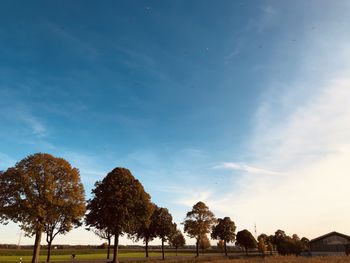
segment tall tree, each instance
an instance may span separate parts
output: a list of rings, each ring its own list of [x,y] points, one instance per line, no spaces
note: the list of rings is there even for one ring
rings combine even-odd
[[[224,240],[224,248],[225,254],[227,257],[227,243],[236,241],[235,240],[235,236],[236,238],[235,232],[236,228],[235,223],[229,218],[231,217],[223,217],[225,218],[220,218],[217,220],[217,224],[213,226],[211,236],[214,239]]]
[[[133,238],[136,241],[142,240],[145,244],[145,252],[147,259],[149,256],[149,248],[148,246],[150,241],[152,241],[156,236],[157,238],[156,228],[155,230],[156,223],[155,221],[156,219],[154,215],[154,211],[156,210],[156,205],[152,203],[150,206],[151,210],[151,215],[148,220],[146,220],[140,224],[139,225],[139,226],[134,234],[129,237]]]
[[[107,240],[107,259],[110,259],[110,252],[111,242],[113,235],[113,233],[107,228],[102,229],[94,228],[87,228],[87,230],[91,231],[101,239]]]
[[[35,235],[35,240],[32,263],[38,263],[40,246],[42,233],[46,232],[49,237],[49,250],[53,239],[58,234],[63,234],[67,232],[74,226],[79,225],[79,221],[85,211],[85,206],[84,189],[80,177],[78,169],[72,167],[66,160],[43,153],[39,153],[28,156],[16,164],[16,165],[0,175],[0,202],[2,205],[0,208],[0,217],[2,221],[11,220],[20,224],[21,229],[25,231],[26,235],[31,236]]]
[[[175,231],[176,229],[176,224],[173,223],[171,214],[169,213],[168,209],[159,207],[156,207],[154,211],[152,216],[152,220],[151,224],[153,224],[152,228],[154,228],[156,235],[161,239],[162,245],[162,257],[163,261],[165,259],[164,250],[164,242],[168,240]]]
[[[255,239],[251,233],[247,230],[245,229],[243,230],[238,232],[236,238],[236,244],[244,248],[246,253],[247,256],[248,254],[248,249],[256,248],[257,247],[257,243]]]
[[[48,213],[48,218],[44,228],[44,232],[46,233],[47,249],[47,262],[49,262],[51,254],[52,243],[55,237],[60,234],[65,234],[70,231],[74,227],[82,226],[81,225],[80,219],[84,216],[85,212],[85,199],[76,199],[78,192],[68,194],[66,192],[61,196],[56,196],[56,204],[62,202],[62,205],[57,205],[56,209],[52,207],[52,211]],[[85,194],[79,193],[83,196]]]
[[[92,198],[88,201],[87,212],[85,220],[86,224],[90,227],[94,227],[100,229],[107,228],[113,233],[114,239],[113,262],[118,263],[118,253],[119,237],[125,234],[135,234],[140,225],[141,224],[148,220],[151,215],[152,207],[149,194],[146,193],[141,183],[136,179],[127,168],[115,168],[101,181],[95,182],[95,187],[92,191]]]
[[[177,229],[171,236],[169,239],[169,242],[172,247],[175,247],[176,252],[176,256],[177,256],[178,248],[183,247],[185,244],[185,239],[181,231]]]
[[[202,254],[205,252],[203,251],[207,249],[211,246],[210,241],[207,235],[203,235],[200,240],[199,242],[199,246],[201,249],[202,250]]]
[[[212,225],[215,223],[215,218],[213,213],[209,209],[203,202],[198,202],[193,206],[192,210],[187,213],[184,223],[184,230],[188,235],[190,237],[196,239],[196,250],[197,258],[199,255],[199,243],[202,237],[209,233]]]

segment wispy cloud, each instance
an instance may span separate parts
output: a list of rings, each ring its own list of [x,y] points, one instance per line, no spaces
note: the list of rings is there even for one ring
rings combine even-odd
[[[279,11],[276,7],[270,6],[262,6],[261,8],[260,6],[261,14],[257,17],[255,18],[250,20],[246,27],[248,31],[255,31],[259,33],[261,33],[271,26],[275,24],[279,16]]]
[[[41,138],[47,136],[48,132],[46,125],[45,126],[44,121],[32,113],[31,113],[29,109],[25,107],[16,105],[12,105],[12,107],[3,106],[0,114],[0,118],[9,123],[14,123],[20,126],[15,130],[19,130],[19,129],[29,131],[36,137]]]
[[[282,173],[266,169],[256,167],[248,165],[244,163],[226,162],[224,162],[220,164],[213,167],[213,168],[218,169],[227,169],[243,171],[248,173],[259,174],[278,175]]]
[[[278,13],[278,10],[274,7],[270,5],[266,6],[261,7],[261,9],[264,13],[274,15]]]
[[[350,207],[344,197],[348,196],[350,151],[350,109],[348,105],[350,98],[349,60],[350,48],[348,41],[336,42],[328,42],[327,47],[317,45],[317,36],[313,36],[313,45],[305,45],[301,51],[300,70],[294,80],[282,84],[273,79],[266,90],[253,120],[255,128],[252,133],[247,147],[253,157],[252,163],[258,166],[241,163],[221,163],[218,168],[240,170],[246,172],[239,180],[239,190],[212,197],[216,205],[215,209],[221,213],[231,214],[240,228],[252,228],[254,220],[258,225],[258,231],[272,233],[278,228],[286,229],[289,234],[294,232],[311,238],[328,231],[335,230],[349,232],[348,220]],[[325,53],[332,46],[332,57],[325,56],[321,58],[319,54]],[[250,176],[251,172],[260,176]]]
[[[239,47],[237,46],[234,50],[225,57],[225,61],[227,62],[232,59],[239,54],[241,53],[239,52],[241,52]]]
[[[41,120],[33,115],[23,112],[17,112],[16,117],[25,124],[32,130],[33,134],[38,136],[39,137],[43,137],[47,134],[47,130],[45,126]]]
[[[107,173],[107,168],[102,166],[100,158],[96,156],[84,153],[71,151],[65,151],[60,154],[75,167],[79,169],[82,179],[85,182],[90,186],[97,181],[102,179]]]
[[[93,45],[91,43],[88,39],[81,39],[83,38],[77,36],[77,34],[69,31],[69,29],[59,25],[51,21],[43,21],[43,26],[51,33],[58,37],[59,41],[63,41],[69,45],[77,52],[79,53],[83,53],[84,55],[94,59],[99,57],[99,50]],[[89,34],[90,36],[91,38],[91,34]]]
[[[200,191],[195,191],[194,189],[188,188],[185,196],[179,198],[174,202],[177,204],[183,205],[187,207],[191,207],[199,201],[202,201],[208,203],[210,200],[213,194],[213,192],[209,190],[205,190],[201,189]],[[181,190],[177,193],[181,193],[184,194],[183,190]]]

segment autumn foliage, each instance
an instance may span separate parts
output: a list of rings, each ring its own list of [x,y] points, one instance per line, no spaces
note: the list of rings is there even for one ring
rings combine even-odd
[[[78,169],[72,167],[66,160],[42,153],[38,153],[25,158],[9,169],[0,175],[0,203],[2,204],[0,208],[0,217],[3,222],[10,220],[19,224],[21,228],[29,236],[35,236],[35,242],[32,262],[37,263],[39,254],[42,233],[46,232],[49,251],[47,261],[49,261],[51,244],[55,236],[59,234],[64,234],[69,231],[75,226],[80,226],[80,220],[85,212],[85,204],[84,189],[80,177]]]

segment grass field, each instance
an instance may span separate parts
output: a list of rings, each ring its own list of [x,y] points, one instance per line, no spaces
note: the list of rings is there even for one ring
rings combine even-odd
[[[212,261],[210,262],[221,263],[230,263],[228,262],[237,263],[290,263],[350,263],[350,257],[334,257],[336,256],[328,257],[309,257],[281,256],[271,256],[273,257],[260,258],[262,257],[250,258],[235,259],[229,260],[218,260]]]
[[[216,254],[205,254],[196,259],[194,257],[194,251],[181,251],[177,254],[179,258],[175,257],[175,252],[171,251],[165,253],[167,259],[164,261],[160,261],[161,254],[160,252],[150,251],[150,258],[145,262],[160,263],[164,262],[167,263],[215,263],[285,263],[350,263],[350,257],[315,257],[275,256],[268,256],[264,258],[258,257],[251,257],[239,256],[239,258],[230,259],[226,259]],[[62,250],[54,250],[51,259],[52,262],[64,261],[65,262],[73,262],[70,255],[75,254],[76,256],[75,262],[83,261],[88,262],[100,261],[102,263],[106,258],[106,251],[99,249],[80,249],[76,250],[70,249],[64,249]],[[0,249],[0,263],[11,263],[18,262],[21,257],[23,263],[31,263],[31,250]],[[145,255],[144,251],[137,250],[133,251],[127,250],[120,250],[119,257],[120,261],[136,262],[141,260],[145,260]],[[46,251],[42,249],[40,257],[40,262],[46,262]],[[231,254],[232,257],[237,257],[238,255]]]
[[[350,263],[350,257],[303,257],[275,256],[277,257],[270,257],[262,258],[258,257],[252,258],[228,259],[210,259],[206,257],[198,260],[193,257],[186,259],[180,256],[178,261],[173,257],[170,259],[164,261],[157,259],[151,259],[145,262],[160,263],[164,262],[167,263],[194,263],[198,262],[205,263]],[[97,259],[104,259],[101,254],[85,254],[80,256],[80,260],[85,261]],[[12,258],[12,256],[2,256],[0,259],[0,263],[7,263],[19,262],[18,258]],[[67,255],[58,255],[51,261],[60,261],[73,262]],[[123,261],[126,257],[134,258],[141,255],[137,253],[125,253],[120,255],[120,260]],[[23,262],[30,262],[31,256],[25,256]],[[42,262],[45,262],[45,258],[41,258]],[[152,256],[160,256],[158,253]]]
[[[102,259],[106,259],[106,251],[81,251],[67,250],[65,251],[54,251],[51,257],[51,261],[71,261],[71,255],[73,254],[77,255],[75,261],[82,261]],[[22,262],[25,263],[31,262],[31,255],[32,251],[20,251],[12,250],[0,251],[0,263],[10,263],[19,262],[19,259],[22,258]],[[125,252],[121,251],[119,254],[119,259],[130,259],[145,258],[145,252]],[[161,257],[161,252],[150,252],[149,255],[152,258],[157,258]],[[179,257],[190,256],[194,256],[194,253],[179,252],[178,255]],[[40,261],[45,262],[46,260],[46,253],[41,253],[40,257]],[[175,256],[175,252],[166,252],[165,256],[171,257]],[[112,250],[111,252],[111,258],[112,256]]]

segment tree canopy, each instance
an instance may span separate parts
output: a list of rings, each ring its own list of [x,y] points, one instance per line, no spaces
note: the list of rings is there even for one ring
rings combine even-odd
[[[256,248],[257,247],[257,243],[255,239],[251,233],[246,229],[243,230],[238,232],[236,238],[236,244],[244,248],[246,252],[247,255],[248,253],[248,249]]]
[[[176,224],[173,223],[173,221],[172,217],[167,208],[157,207],[156,207],[154,211],[152,217],[151,224],[152,229],[154,229],[156,236],[160,238],[162,243],[162,257],[164,260],[164,242],[170,238],[172,234],[176,231]]]
[[[176,256],[178,248],[182,247],[186,244],[185,239],[181,231],[177,229],[173,232],[169,239],[169,242],[170,246],[175,247],[176,251]]]
[[[221,218],[217,219],[217,224],[213,226],[211,236],[214,239],[224,240],[224,248],[225,254],[227,257],[227,243],[236,241],[235,240],[235,236],[236,238],[235,232],[236,228],[235,223],[229,218],[231,217],[223,217],[225,218]]]
[[[85,214],[85,204],[84,189],[80,177],[78,169],[72,167],[66,160],[43,153],[38,153],[29,156],[18,162],[15,166],[0,174],[0,217],[2,221],[12,220],[12,221],[20,224],[20,228],[25,231],[26,235],[31,236],[35,235],[35,242],[32,262],[37,263],[39,254],[41,238],[42,233],[46,232],[50,245],[54,237],[58,234],[64,234],[76,226],[80,225],[80,218]]]
[[[282,255],[292,255],[290,254],[298,255],[302,252],[304,251],[308,251],[309,249],[308,239],[304,237],[301,240],[297,234],[293,234],[292,237],[288,236],[285,232],[281,230],[277,230],[275,233],[274,238],[274,242],[276,246],[278,253]]]
[[[201,238],[210,232],[211,227],[215,222],[215,216],[204,203],[200,201],[193,206],[192,210],[187,213],[184,223],[184,230],[188,235],[190,237],[196,239],[196,248],[197,256],[199,256],[199,243]]]
[[[154,212],[156,211],[156,208],[158,208],[155,204],[151,203],[150,207],[151,211],[150,210],[151,215],[148,219],[139,224],[135,232],[129,236],[132,238],[136,241],[142,240],[145,244],[145,249],[146,257],[149,257],[148,249],[148,245],[156,236],[157,238],[156,228],[157,224]]]
[[[88,212],[85,219],[87,225],[99,229],[107,229],[113,233],[115,240],[113,256],[113,262],[118,262],[118,250],[119,236],[126,234],[135,234],[140,225],[149,220],[152,211],[152,207],[149,194],[146,193],[141,183],[136,179],[127,168],[115,168],[101,181],[95,183],[95,187],[92,191],[92,197],[88,202]]]

